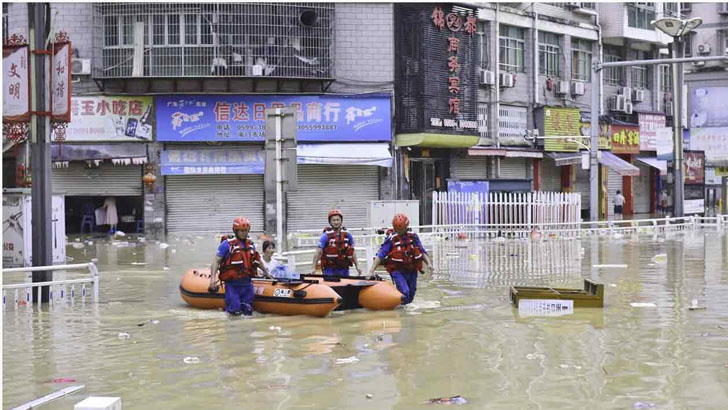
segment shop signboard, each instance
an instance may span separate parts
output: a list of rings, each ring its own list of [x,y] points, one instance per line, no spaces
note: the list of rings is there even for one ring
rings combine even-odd
[[[639,147],[641,151],[657,151],[657,146],[658,130],[666,127],[666,119],[665,115],[657,114],[652,114],[638,113],[639,134],[640,138],[639,143]]]
[[[722,160],[728,157],[728,127],[718,127],[714,128],[698,128],[690,130],[689,146],[690,150],[699,151],[704,151],[706,156],[706,161],[709,163],[714,160]]]
[[[544,130],[544,136],[548,137],[561,136],[581,136],[581,116],[578,108],[565,108],[545,107],[543,116]],[[566,137],[563,139],[546,139],[544,142],[544,151],[575,152],[579,151],[580,146],[572,142],[568,142]],[[585,144],[585,138],[580,141]]]
[[[697,152],[693,151],[684,153],[685,173],[685,184],[705,184],[705,154],[702,152]]]
[[[611,127],[611,138],[612,146],[611,150],[613,153],[624,154],[639,154],[640,148],[640,135],[638,126],[624,125],[617,125],[613,124]]]
[[[210,141],[243,142],[251,141],[263,142],[265,138],[265,109],[291,107],[296,111],[297,141],[391,141],[391,123],[390,97],[385,95],[357,96],[275,95],[180,95],[156,97],[157,141],[171,142]]]
[[[183,149],[169,149],[161,152],[161,175],[206,175],[223,174],[227,175],[234,174],[264,174],[265,162],[265,151],[261,149],[247,148],[227,149],[191,148]]]
[[[689,121],[691,129],[701,128],[728,127],[728,109],[726,109],[726,103],[728,100],[728,87],[691,87],[689,95]]]
[[[131,141],[142,142],[148,142],[152,140],[154,127],[153,102],[153,96],[71,96],[71,120],[66,131],[66,137],[65,142],[127,142]],[[55,139],[54,133],[51,139]]]

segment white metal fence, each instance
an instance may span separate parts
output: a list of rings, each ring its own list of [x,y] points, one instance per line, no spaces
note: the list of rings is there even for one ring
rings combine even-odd
[[[73,304],[78,293],[83,303],[87,295],[87,283],[92,286],[92,297],[94,302],[98,302],[99,294],[99,276],[97,266],[91,263],[78,264],[2,269],[4,279],[9,274],[26,274],[25,283],[3,284],[3,312],[7,307],[8,290],[13,294],[13,304],[16,309],[21,305],[32,307],[35,302],[40,307],[42,287],[49,286],[49,305],[68,302]],[[89,277],[41,282],[30,282],[32,272],[43,271],[58,271],[61,270],[86,270],[90,273]]]
[[[500,226],[500,231],[507,231],[530,228],[537,226],[541,229],[551,229],[564,224],[579,222],[581,209],[581,195],[576,193],[539,192],[521,193],[487,193],[433,192],[432,208],[433,224],[437,226],[447,225],[468,224],[490,226]]]

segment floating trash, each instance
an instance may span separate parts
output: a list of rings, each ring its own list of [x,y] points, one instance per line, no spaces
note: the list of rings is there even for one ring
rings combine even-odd
[[[279,326],[271,326],[270,325],[269,330],[276,331],[280,332],[282,328]]]
[[[118,334],[118,338],[121,340],[129,339],[131,337],[130,334],[122,332]]]
[[[74,249],[82,249],[86,246],[82,243],[75,242],[71,244]]]
[[[129,264],[138,266],[142,266],[146,265],[146,262],[132,262]]]
[[[545,355],[544,355],[540,353],[534,353],[530,354],[527,354],[526,357],[529,360],[545,359]]]
[[[455,395],[457,396],[430,399],[422,404],[444,404],[448,405],[452,404],[459,405],[463,405],[469,403],[466,399],[459,395]]]
[[[197,357],[185,357],[183,360],[184,363],[189,364],[195,364],[200,363],[200,359]]]
[[[166,243],[160,243],[159,245],[160,249],[165,249],[169,247],[170,245]]]
[[[116,231],[114,234],[114,236],[119,237],[124,237],[127,235],[124,232],[120,231]]]
[[[364,396],[368,399],[372,399],[373,397],[373,395],[371,394],[366,394],[366,396]]]
[[[359,362],[359,359],[357,357],[353,356],[350,356],[352,357],[337,359],[335,360],[335,364],[346,364],[355,363]]]
[[[654,303],[650,302],[633,302],[629,304],[633,307],[656,307],[656,305]]]
[[[654,403],[646,402],[636,402],[632,405],[634,409],[652,409],[657,407],[658,406]]]
[[[91,262],[96,263],[100,262],[99,261],[98,258],[93,258],[92,257]]]
[[[626,268],[629,266],[626,264],[596,264],[592,266],[595,268]]]
[[[696,299],[692,299],[691,302],[691,306],[690,304],[689,310],[702,310],[706,309],[706,307],[702,307],[698,305],[698,300]]]
[[[76,379],[74,378],[56,378],[52,380],[52,383],[72,383],[76,382]]]
[[[657,263],[666,263],[667,261],[667,254],[666,254],[662,253],[664,254],[659,254],[652,257],[651,260],[652,262]]]

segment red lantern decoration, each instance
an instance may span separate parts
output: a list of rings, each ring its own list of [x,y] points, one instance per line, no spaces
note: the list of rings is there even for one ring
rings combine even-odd
[[[147,168],[147,173],[144,175],[142,179],[144,184],[146,185],[149,190],[152,190],[153,186],[156,181],[156,176],[152,173],[152,169],[150,165]]]

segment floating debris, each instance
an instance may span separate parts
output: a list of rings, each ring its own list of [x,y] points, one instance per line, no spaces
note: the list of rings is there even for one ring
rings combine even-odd
[[[337,359],[335,360],[335,364],[346,364],[355,363],[359,362],[359,359],[355,356],[350,356],[352,357]]]
[[[74,249],[82,249],[86,246],[82,243],[75,242],[71,244]]]
[[[119,237],[124,237],[127,235],[124,232],[120,231],[116,231],[114,234],[114,236]]]
[[[372,399],[373,397],[373,395],[371,394],[366,394],[366,398],[368,399]]]
[[[122,332],[118,334],[118,338],[121,340],[129,339],[131,337],[130,334]]]
[[[469,403],[466,399],[459,395],[455,395],[457,396],[430,399],[422,404],[443,404],[450,405],[448,404],[463,405]]]
[[[76,379],[74,378],[56,378],[52,380],[52,383],[72,383],[76,382]]]
[[[633,302],[629,304],[633,307],[656,307],[656,305],[654,303],[650,302]]]
[[[626,268],[629,266],[626,264],[596,264],[592,266],[595,268]]]
[[[200,359],[197,357],[185,357],[183,360],[184,363],[189,364],[195,364],[200,363]]]
[[[634,409],[652,409],[657,407],[658,406],[654,403],[646,402],[635,402],[633,406]]]
[[[652,262],[657,263],[666,263],[667,261],[667,254],[663,254],[658,254],[652,257],[651,260]]]
[[[170,245],[166,243],[160,243],[159,245],[160,249],[165,249],[169,247]]]
[[[689,310],[702,310],[706,309],[706,307],[702,307],[698,305],[698,300],[696,299],[692,299],[691,302],[691,306],[690,304]]]

